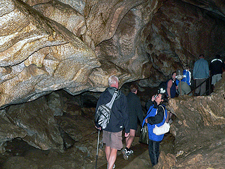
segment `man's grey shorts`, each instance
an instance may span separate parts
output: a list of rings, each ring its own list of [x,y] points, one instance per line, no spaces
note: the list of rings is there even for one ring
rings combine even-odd
[[[212,80],[211,84],[214,85],[221,79],[222,79],[222,74],[217,74],[212,76]]]
[[[103,130],[103,143],[107,144],[105,145],[115,149],[120,150],[123,148],[122,137],[122,131],[118,132],[110,132]]]

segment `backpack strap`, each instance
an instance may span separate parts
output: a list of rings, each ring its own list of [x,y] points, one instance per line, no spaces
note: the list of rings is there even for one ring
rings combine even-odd
[[[111,109],[112,107],[116,97],[118,93],[118,90],[115,90],[115,91],[110,102],[105,105]]]
[[[165,120],[166,120],[166,118],[165,109],[163,105],[158,105],[163,108]],[[156,114],[157,116],[157,113],[158,109],[157,109]]]

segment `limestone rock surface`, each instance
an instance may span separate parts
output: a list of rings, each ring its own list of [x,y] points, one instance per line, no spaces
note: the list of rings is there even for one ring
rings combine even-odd
[[[96,57],[95,53],[77,37],[67,29],[61,25],[44,17],[29,6],[19,1],[15,1],[14,0],[1,2],[1,5],[10,7],[9,9],[3,13],[0,19],[1,21],[1,29],[0,33],[1,37],[0,56],[0,71],[1,75],[0,84],[1,97],[0,102],[1,106],[14,103],[19,103],[33,100],[49,92],[63,88],[64,88],[69,92],[70,88],[73,88],[74,95],[75,94],[92,86],[88,81],[88,78],[91,73],[93,68],[101,66]]]
[[[56,122],[54,118],[54,112],[50,109],[48,107],[46,103],[46,98],[45,100],[43,97],[33,102],[29,102],[25,104],[12,106],[8,109],[7,114],[8,118],[17,126],[23,131],[26,131],[26,135],[22,137],[20,137],[34,147],[44,150],[52,149],[56,149],[63,150],[63,140],[60,134],[60,132]]]
[[[212,94],[208,96],[203,96],[191,97],[189,96],[179,97],[176,99],[171,99],[168,108],[175,114],[177,118],[171,127],[171,132],[175,137],[175,145],[174,145],[177,162],[176,163],[176,167],[181,168],[186,167],[195,168],[197,165],[199,169],[206,166],[208,167],[219,168],[224,168],[224,156],[222,152],[225,150],[225,135],[224,131],[225,121],[225,114],[224,116],[225,108],[225,100],[224,96],[225,90],[225,77],[223,74],[223,79],[218,82],[217,86]],[[222,160],[215,160],[220,159]]]
[[[50,92],[62,89],[72,95],[77,95],[87,91],[102,92],[108,85],[108,77],[113,74],[120,78],[120,86],[127,82],[138,80],[138,84],[142,87],[156,87],[161,82],[169,78],[170,74],[177,69],[182,69],[187,65],[192,68],[200,53],[204,54],[209,62],[216,54],[225,55],[225,6],[223,0],[211,0],[207,1],[197,0],[114,0],[108,1],[100,0],[0,0],[0,121],[1,125],[0,136],[1,152],[5,152],[6,145],[18,138],[36,148],[43,150],[48,150],[48,153],[40,151],[28,151],[23,157],[11,158],[4,166],[15,168],[23,167],[25,164],[14,165],[19,161],[24,162],[28,167],[57,168],[93,168],[95,155],[96,137],[96,131],[93,126],[94,105],[100,93],[89,95],[81,95],[79,99]],[[225,96],[225,82],[224,78],[217,83],[214,92],[210,96],[192,97],[185,96],[170,100],[168,108],[177,116],[171,127],[171,133],[175,136],[173,152],[162,152],[158,168],[166,166],[180,168],[220,168],[224,167],[225,134],[224,129],[225,123],[224,108]],[[149,169],[149,158],[140,158],[145,162],[143,166]],[[104,152],[101,148],[100,156],[103,163]],[[83,108],[87,104],[92,104],[92,108]],[[58,152],[64,149],[70,149],[66,153]]]
[[[183,1],[173,0],[143,0],[139,1],[133,0],[115,0],[108,2],[101,0],[90,1],[78,0],[22,0],[2,0],[0,11],[0,43],[0,91],[1,95],[0,108],[12,104],[31,101],[52,91],[63,89],[73,95],[76,95],[85,91],[103,91],[107,86],[107,79],[112,73],[120,77],[120,86],[127,82],[139,80],[139,86],[155,87],[162,81],[168,79],[171,73],[176,70],[188,65],[192,68],[194,62],[200,53],[204,53],[208,61],[218,53],[222,55],[224,54],[225,35],[223,31],[225,27],[224,20],[224,7],[219,0],[213,0],[208,3],[188,0]]]

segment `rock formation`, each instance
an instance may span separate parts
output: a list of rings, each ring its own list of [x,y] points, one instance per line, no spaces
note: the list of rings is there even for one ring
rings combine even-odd
[[[169,106],[168,108],[176,115],[177,119],[173,124],[171,128],[171,132],[175,137],[175,145],[174,145],[176,157],[176,166],[179,168],[183,168],[187,167],[192,168],[200,168],[205,166],[209,167],[218,168],[224,168],[224,156],[222,152],[225,150],[225,139],[224,135],[225,117],[224,113],[225,111],[225,74],[223,74],[223,79],[217,83],[214,91],[211,95],[207,96],[200,96],[194,97],[186,96],[175,99],[170,100]]]
[[[199,54],[204,53],[208,61],[217,54],[224,56],[225,50],[225,6],[223,0],[211,0],[207,1],[193,0],[114,0],[108,1],[94,0],[1,0],[0,5],[0,112],[1,129],[0,140],[1,151],[4,152],[5,143],[16,138],[20,138],[36,148],[44,150],[56,149],[61,151],[73,146],[75,141],[77,146],[72,148],[71,160],[75,157],[73,153],[77,151],[84,156],[78,157],[81,163],[72,163],[66,168],[79,167],[84,164],[91,169],[95,154],[93,144],[97,145],[95,138],[83,139],[88,135],[95,132],[93,125],[88,123],[93,119],[94,108],[83,110],[82,103],[72,98],[68,99],[61,94],[51,93],[61,89],[74,96],[87,91],[96,92],[101,92],[107,87],[108,77],[113,74],[119,77],[121,86],[125,83],[138,80],[140,87],[154,87],[169,77],[170,73],[187,65],[192,67]],[[224,104],[224,78],[217,86],[214,93],[205,97],[180,97],[170,101],[169,108],[177,117],[171,128],[171,132],[175,137],[175,154],[162,153],[161,162],[158,167],[167,165],[182,168],[186,166],[192,168],[196,167],[200,168],[205,166],[219,168],[224,164],[223,160],[216,161],[215,158],[224,159],[224,143],[223,130],[225,121],[223,113],[225,109]],[[59,153],[51,152],[47,156],[60,158]],[[92,101],[96,102],[98,94],[92,94]],[[81,162],[85,157],[89,157],[92,161]],[[25,161],[29,158],[28,154],[25,159],[10,159]],[[59,167],[61,161],[52,167]],[[210,156],[216,151],[216,156]],[[66,113],[70,116],[62,117]],[[79,120],[84,123],[78,125]],[[28,166],[32,165],[28,159]],[[23,102],[23,105],[16,105]]]
[[[5,107],[6,105],[24,102],[33,100],[54,90],[63,89],[71,94],[75,95],[85,91],[102,91],[107,85],[107,78],[114,73],[120,77],[121,85],[127,82],[144,79],[139,85],[152,86],[156,86],[162,81],[166,79],[172,71],[179,69],[186,65],[192,66],[197,57],[200,53],[204,53],[208,59],[212,57],[217,53],[224,54],[224,5],[220,6],[220,1],[213,1],[207,4],[195,3],[194,1],[160,0],[151,1],[147,0],[136,1],[124,0],[125,1],[114,0],[107,3],[101,0],[96,1],[44,0],[24,0],[25,3],[19,0],[3,0],[1,3],[0,18],[1,24],[0,39],[1,37],[0,66],[1,78],[0,82],[1,96],[0,106]]]

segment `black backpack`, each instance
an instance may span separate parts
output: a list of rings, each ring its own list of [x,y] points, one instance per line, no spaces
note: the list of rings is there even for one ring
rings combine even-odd
[[[102,127],[102,129],[105,129],[106,128],[108,123],[109,123],[111,113],[111,109],[113,105],[115,99],[118,93],[118,90],[115,90],[115,91],[110,102],[109,103],[100,105],[97,110],[95,116],[95,123],[96,121],[98,125]]]

